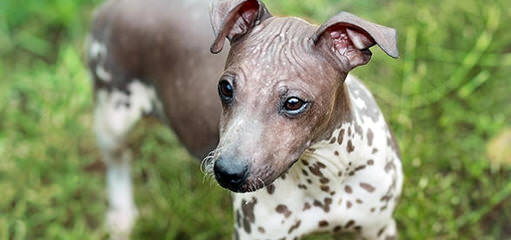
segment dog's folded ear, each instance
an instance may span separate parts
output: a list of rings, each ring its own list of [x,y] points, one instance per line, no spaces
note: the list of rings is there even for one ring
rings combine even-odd
[[[231,43],[231,44],[239,39],[257,25],[267,18],[271,17],[271,15],[263,3],[259,0],[212,0],[210,7],[210,14],[211,22],[215,36],[215,39],[210,49],[212,53],[219,53],[223,48],[226,37]]]
[[[331,53],[336,61],[340,61],[341,66],[348,71],[358,66],[366,64],[370,59],[372,54],[368,49],[377,44],[386,54],[397,59],[399,55],[397,45],[397,33],[395,29],[379,25],[365,20],[347,12],[342,12],[331,18],[318,29],[312,37],[314,44]]]

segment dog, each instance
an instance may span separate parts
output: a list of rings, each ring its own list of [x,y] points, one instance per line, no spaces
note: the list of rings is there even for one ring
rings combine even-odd
[[[403,177],[398,146],[391,131],[370,92],[350,71],[369,62],[371,57],[369,48],[376,45],[391,57],[398,58],[397,35],[394,29],[372,23],[342,11],[318,27],[298,17],[274,17],[260,0],[215,0],[211,3],[208,16],[208,2],[204,0],[145,0],[112,0],[103,4],[96,13],[88,43],[88,64],[93,78],[95,98],[94,127],[98,144],[107,167],[107,187],[109,198],[107,221],[113,239],[128,239],[137,215],[133,198],[130,174],[130,152],[125,143],[126,135],[143,116],[153,115],[172,128],[190,153],[203,161],[204,169],[223,187],[233,191],[234,225],[233,239],[298,239],[314,232],[354,232],[366,239],[397,239],[397,229],[392,215],[401,193]],[[230,43],[230,49],[222,52],[226,38]]]

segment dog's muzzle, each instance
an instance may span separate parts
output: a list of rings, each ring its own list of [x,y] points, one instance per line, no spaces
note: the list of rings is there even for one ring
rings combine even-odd
[[[214,167],[214,171],[215,177],[217,181],[221,186],[230,190],[234,192],[242,192],[242,187],[246,182],[248,174],[248,165],[244,162],[237,159],[231,158],[219,157],[215,162]]]

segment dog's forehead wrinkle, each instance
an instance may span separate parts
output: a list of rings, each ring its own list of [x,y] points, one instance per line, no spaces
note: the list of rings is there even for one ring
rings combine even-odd
[[[279,70],[273,66],[285,65],[286,66],[293,66],[305,70],[306,62],[312,62],[309,53],[310,49],[310,45],[307,37],[312,34],[314,30],[311,25],[293,18],[273,18],[266,21],[269,22],[259,26],[241,43],[236,48],[237,54],[241,57],[240,61],[248,61],[250,66],[255,66],[260,69],[268,69],[271,71]]]

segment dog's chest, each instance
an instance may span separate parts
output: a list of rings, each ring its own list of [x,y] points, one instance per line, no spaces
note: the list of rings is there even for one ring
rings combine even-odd
[[[347,124],[334,131],[331,138],[316,144],[304,153],[301,159],[284,175],[267,188],[251,194],[236,194],[234,198],[235,213],[238,229],[246,233],[248,229],[252,236],[265,236],[269,232],[285,232],[291,236],[298,236],[317,231],[356,231],[369,216],[383,213],[388,207],[388,202],[379,201],[395,191],[397,170],[389,168],[389,162],[393,163],[396,157],[387,143],[388,134],[384,123],[380,123],[371,128],[372,134],[368,140],[367,133],[370,128],[362,128],[357,130],[355,124]]]

